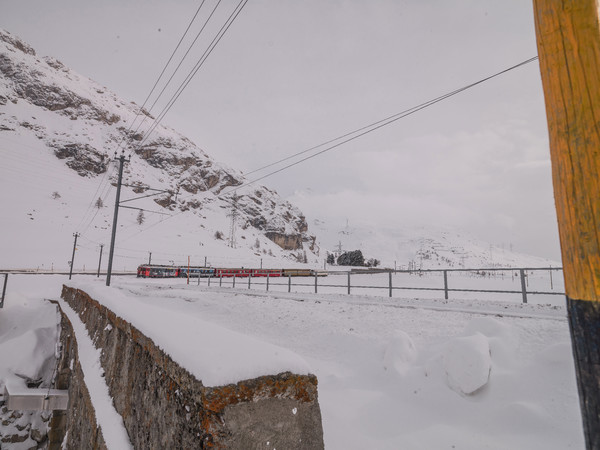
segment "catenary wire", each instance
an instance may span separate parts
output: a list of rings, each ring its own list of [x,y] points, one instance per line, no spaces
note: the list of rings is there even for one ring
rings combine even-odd
[[[201,9],[205,2],[205,0],[202,1],[188,25],[176,46],[155,82],[143,103],[136,114],[133,120],[119,142],[116,148],[120,148],[128,133],[133,127],[139,116],[143,110],[164,74],[184,39],[199,13]],[[134,132],[135,133],[139,128],[146,118],[144,114],[144,118],[138,127]],[[165,83],[168,84],[169,82]]]
[[[126,131],[117,145],[117,148],[120,148],[126,137],[128,132],[132,129],[137,119],[155,90],[184,39],[198,15],[206,0],[202,0],[202,1],[181,37],[175,48],[172,52],[169,58],[155,82],[139,110],[141,112],[136,112],[134,119]],[[81,228],[85,220],[85,219],[93,205],[97,194],[106,178],[108,171],[106,171],[103,178],[100,182],[96,191],[77,228]],[[90,220],[85,229],[86,230],[91,224],[100,210],[98,209]],[[187,55],[187,51],[181,60],[180,65]],[[104,196],[103,200],[105,200],[108,192]],[[170,80],[166,83],[168,84]]]
[[[177,100],[199,70],[204,64],[207,59],[243,9],[249,0],[241,0],[238,4],[225,23],[221,28],[205,52],[185,79],[180,85],[176,92],[154,121],[152,125],[145,133],[145,135],[137,146],[138,150],[143,145],[165,116]]]
[[[140,108],[141,111],[145,106],[149,100],[151,96],[172,60],[184,39],[187,34],[205,2],[205,0],[202,1],[191,20],[176,46],[162,70],[152,88]],[[130,131],[135,122],[135,118],[129,128]],[[187,52],[186,53],[181,60],[185,59]],[[168,80],[166,84],[170,83]],[[139,114],[137,114],[136,117],[137,118]]]
[[[238,186],[223,194],[230,194],[244,187],[252,184],[313,158],[383,127],[455,95],[522,66],[537,60],[539,56],[535,56],[501,71],[480,80],[418,105],[353,131],[331,140],[264,166],[251,172],[254,173],[279,163],[337,141],[344,138],[341,142],[330,146],[320,151],[274,171]]]
[[[501,71],[438,97],[378,121],[332,140],[314,147],[315,149],[325,145],[355,134],[356,135],[307,157],[256,179],[238,186],[223,195],[230,194],[244,187],[294,166],[328,151],[338,147],[348,142],[399,120],[405,117],[471,88],[538,59],[539,57],[535,56]],[[140,234],[157,225],[177,217],[185,211],[180,211],[138,232]],[[220,199],[231,204],[229,200],[221,196]],[[190,195],[181,197],[181,199],[189,198],[193,195]],[[305,151],[297,153],[300,154],[305,153]],[[126,238],[130,240],[133,236]],[[355,133],[360,132],[360,134]]]
[[[189,53],[199,38],[206,27],[208,23],[213,16],[220,4],[222,0],[218,0],[216,4],[193,41],[190,45],[177,66],[152,104],[147,112],[151,112],[156,104],[163,94],[169,85],[183,63]],[[146,115],[134,131],[134,134],[137,133],[148,117]]]

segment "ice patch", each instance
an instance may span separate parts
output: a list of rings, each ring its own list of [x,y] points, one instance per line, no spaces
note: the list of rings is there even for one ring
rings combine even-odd
[[[491,370],[491,359],[489,343],[487,337],[480,333],[477,333],[471,336],[455,338],[446,345],[443,354],[443,365],[446,375],[446,380],[449,387],[460,394],[471,395],[475,393],[488,383]]]

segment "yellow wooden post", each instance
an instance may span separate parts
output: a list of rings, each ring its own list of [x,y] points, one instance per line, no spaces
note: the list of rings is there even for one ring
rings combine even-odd
[[[600,449],[600,29],[597,0],[533,0],[538,51],[548,121],[554,190],[564,271],[568,312],[587,449]]]

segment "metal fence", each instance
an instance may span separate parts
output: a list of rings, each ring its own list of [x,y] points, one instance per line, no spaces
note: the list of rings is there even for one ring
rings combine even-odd
[[[0,274],[0,275],[4,275],[3,286],[2,291],[2,295],[0,301],[0,308],[3,308],[6,290],[7,285],[8,273],[3,273],[5,274]]]
[[[443,293],[445,299],[449,299],[453,293],[519,294],[522,303],[528,303],[528,296],[537,295],[565,296],[561,267],[547,267],[545,268],[500,268],[454,269],[392,270],[371,270],[329,271],[326,277],[316,275],[312,277],[224,277],[198,278],[198,286],[202,283],[208,286],[245,287],[249,289],[257,289],[285,291],[323,293],[342,292],[348,294],[378,292],[374,295],[394,297],[394,291],[426,291]],[[421,282],[415,283],[415,278]]]

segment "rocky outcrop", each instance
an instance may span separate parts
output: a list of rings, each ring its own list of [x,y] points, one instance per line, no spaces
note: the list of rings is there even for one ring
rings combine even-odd
[[[302,248],[302,236],[298,234],[294,235],[288,235],[277,232],[270,231],[265,234],[268,238],[274,242],[282,248],[286,250],[297,250]]]
[[[79,314],[95,344],[101,351],[100,361],[116,409],[121,415],[134,448],[147,449],[180,448],[212,448],[243,449],[258,448],[323,449],[323,442],[321,419],[317,396],[317,381],[315,376],[297,375],[287,372],[223,386],[207,387],[176,363],[151,340],[132,325],[89,297],[85,292],[65,286],[61,297]]]
[[[92,147],[86,144],[76,144],[78,143],[65,144],[51,143],[50,146],[55,147],[54,153],[58,159],[66,159],[66,165],[77,172],[80,176],[88,176],[100,174],[106,172],[108,167],[109,159],[105,154],[98,151]]]

